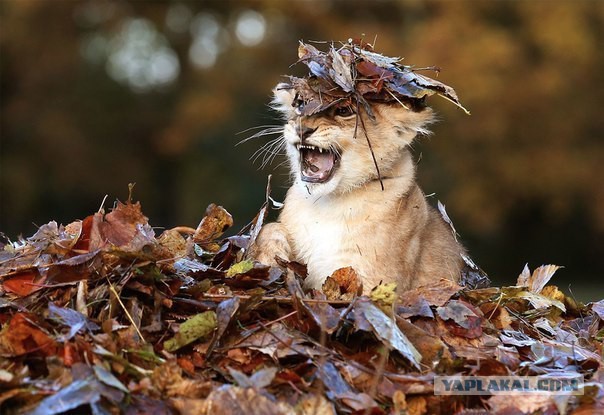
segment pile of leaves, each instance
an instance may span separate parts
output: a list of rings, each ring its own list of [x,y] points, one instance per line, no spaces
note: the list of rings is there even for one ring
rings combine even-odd
[[[340,269],[326,282],[325,291],[302,292],[303,265],[284,261],[281,268],[271,268],[245,258],[248,247],[257,235],[266,215],[266,207],[237,235],[221,238],[233,219],[223,208],[211,204],[198,227],[169,229],[157,237],[137,202],[117,203],[110,213],[100,212],[63,227],[51,221],[27,239],[4,244],[0,253],[0,413],[13,414],[91,413],[96,414],[410,414],[591,414],[604,412],[602,341],[604,333],[604,301],[583,306],[547,282],[558,267],[546,266],[521,272],[518,286],[469,290],[445,279],[397,296],[393,285],[379,285],[370,296],[357,296],[359,284],[353,269]],[[529,375],[583,374],[586,383],[578,396],[434,396],[434,375]]]
[[[404,106],[414,108],[425,106],[424,100],[428,96],[437,94],[447,99],[468,113],[461,104],[453,88],[440,82],[423,75],[417,72],[428,70],[439,72],[437,67],[417,68],[400,64],[401,59],[397,57],[388,57],[373,51],[373,46],[360,40],[351,40],[337,48],[334,44],[330,44],[327,52],[323,52],[311,45],[301,42],[298,49],[299,62],[306,64],[310,71],[310,75],[304,78],[290,77],[289,87],[296,91],[298,98],[296,108],[300,115],[312,115],[323,111],[333,106],[343,106],[357,108],[361,104],[369,115],[374,116],[369,102],[397,102]]]

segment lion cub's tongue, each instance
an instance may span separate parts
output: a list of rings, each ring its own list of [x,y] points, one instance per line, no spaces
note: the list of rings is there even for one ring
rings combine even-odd
[[[302,180],[310,182],[323,182],[329,179],[335,162],[335,156],[333,152],[327,151],[320,152],[319,150],[303,149],[301,152],[301,164]]]

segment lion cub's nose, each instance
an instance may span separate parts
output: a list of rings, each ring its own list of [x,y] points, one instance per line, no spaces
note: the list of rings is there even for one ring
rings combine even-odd
[[[306,139],[315,132],[317,128],[312,128],[301,125],[296,126],[296,132],[299,137],[303,141]]]

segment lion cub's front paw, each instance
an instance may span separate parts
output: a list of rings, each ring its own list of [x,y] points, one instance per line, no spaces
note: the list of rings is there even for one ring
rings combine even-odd
[[[261,230],[256,240],[249,249],[247,256],[261,263],[273,266],[278,266],[276,259],[277,257],[289,261],[291,260],[291,248],[289,244],[285,230],[281,224],[276,222],[264,225]]]

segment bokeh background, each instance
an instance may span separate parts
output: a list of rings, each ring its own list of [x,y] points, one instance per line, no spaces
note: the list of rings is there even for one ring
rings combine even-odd
[[[1,0],[0,5],[0,149],[0,230],[13,240],[19,235],[30,236],[38,226],[52,219],[65,224],[97,211],[106,194],[109,208],[116,198],[127,199],[127,183],[136,182],[135,194],[153,226],[168,228],[179,225],[196,226],[211,201],[225,206],[235,217],[235,231],[247,223],[262,204],[267,174],[273,174],[274,197],[282,200],[288,177],[277,161],[263,169],[249,158],[268,138],[234,146],[255,132],[254,127],[276,125],[278,121],[267,105],[272,87],[285,74],[305,75],[304,66],[295,65],[298,40],[341,40],[362,36],[387,55],[404,57],[404,64],[442,67],[439,79],[455,88],[471,117],[437,96],[430,101],[442,119],[434,128],[434,136],[417,143],[414,150],[419,162],[419,179],[425,192],[444,202],[472,256],[498,284],[512,284],[527,261],[532,268],[546,262],[564,265],[554,281],[584,301],[604,297],[604,187],[602,183],[604,116],[604,2],[596,0],[551,1],[339,1],[335,0],[245,1],[53,1]]]

